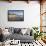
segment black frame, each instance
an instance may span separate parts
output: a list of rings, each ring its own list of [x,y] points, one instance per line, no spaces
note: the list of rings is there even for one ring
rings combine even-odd
[[[8,21],[24,21],[24,10],[8,10]]]

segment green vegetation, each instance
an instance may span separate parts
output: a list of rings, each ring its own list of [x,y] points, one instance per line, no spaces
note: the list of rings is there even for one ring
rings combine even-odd
[[[33,30],[35,30],[34,37],[35,41],[39,36],[39,39],[42,35],[42,32],[39,32],[38,28],[39,29],[38,27],[32,27]]]

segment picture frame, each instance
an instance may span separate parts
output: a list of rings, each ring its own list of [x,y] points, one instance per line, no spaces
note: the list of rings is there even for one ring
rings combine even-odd
[[[24,10],[8,10],[8,21],[24,21]]]

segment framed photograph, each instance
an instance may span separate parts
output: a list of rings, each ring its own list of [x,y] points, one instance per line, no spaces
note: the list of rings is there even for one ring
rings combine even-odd
[[[8,10],[8,21],[24,21],[24,10]]]

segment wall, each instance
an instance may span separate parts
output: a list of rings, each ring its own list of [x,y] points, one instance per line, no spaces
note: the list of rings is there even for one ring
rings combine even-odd
[[[20,1],[14,1],[16,2],[13,1],[12,3],[4,2],[0,2],[0,27],[23,27],[21,28],[26,27],[30,27],[31,28],[33,26],[40,26],[40,4],[36,1],[32,2],[34,1],[29,2],[29,4],[27,4],[27,3],[23,1],[24,2]],[[24,21],[22,23],[21,21],[19,22],[13,21],[15,22],[9,22],[8,20],[8,16],[7,18],[8,14],[8,10],[24,10]]]

